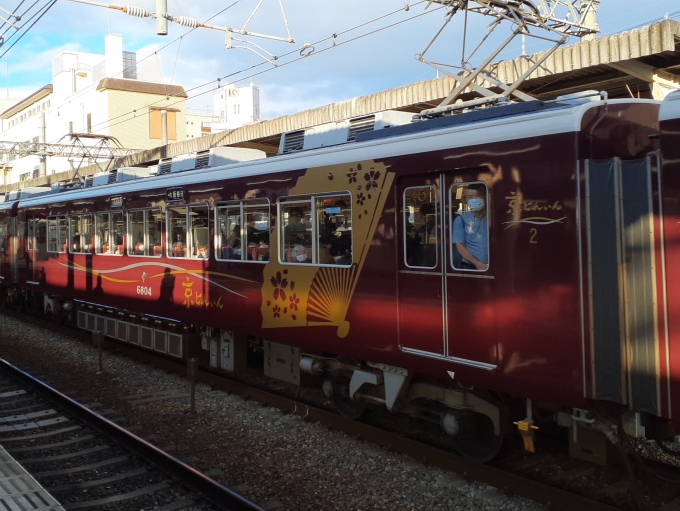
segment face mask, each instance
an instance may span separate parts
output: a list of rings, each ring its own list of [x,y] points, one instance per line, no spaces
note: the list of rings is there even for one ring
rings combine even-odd
[[[474,212],[475,212],[479,211],[483,209],[485,204],[483,199],[479,198],[472,198],[467,201],[468,209]]]
[[[301,255],[297,255],[296,258],[298,262],[305,262],[307,259],[307,254],[299,254]]]

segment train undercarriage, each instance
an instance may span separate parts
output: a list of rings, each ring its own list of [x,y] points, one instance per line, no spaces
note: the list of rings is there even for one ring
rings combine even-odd
[[[516,429],[520,433],[525,451],[536,452],[535,438],[540,427],[554,425],[568,429],[570,456],[597,464],[606,464],[611,445],[618,444],[620,434],[659,440],[673,440],[673,432],[671,422],[614,407],[593,409],[567,409],[516,397],[507,396],[460,384],[447,386],[406,369],[375,362],[344,359],[328,353],[308,354],[297,348],[224,330],[185,324],[165,318],[143,315],[45,293],[33,292],[3,285],[0,297],[3,305],[13,310],[40,316],[87,331],[99,331],[108,337],[177,359],[198,358],[202,364],[222,373],[238,375],[254,369],[263,373],[265,377],[297,386],[318,388],[342,415],[351,419],[359,419],[369,407],[384,409],[394,414],[402,414],[437,425],[449,444],[463,456],[483,463],[496,458]]]

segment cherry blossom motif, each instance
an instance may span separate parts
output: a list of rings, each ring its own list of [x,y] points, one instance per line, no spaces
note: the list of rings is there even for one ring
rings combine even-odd
[[[368,191],[373,188],[377,189],[378,185],[377,181],[380,177],[380,172],[372,169],[370,171],[364,174],[364,178],[367,182],[366,186],[366,190]]]
[[[358,171],[353,169],[354,168],[350,168],[350,170],[347,174],[347,176],[349,179],[349,184],[352,184],[357,182],[357,177]]]
[[[281,308],[277,305],[276,305],[272,308],[273,310],[274,316],[275,318],[279,318],[280,316]]]
[[[292,319],[294,320],[298,319],[296,317],[296,315],[291,315]]]
[[[281,272],[277,270],[276,277],[271,277],[271,284],[275,287],[273,295],[275,301],[281,298],[284,302],[286,299],[286,295],[285,290],[288,285],[288,278],[282,278]]]
[[[357,203],[358,205],[363,206],[366,199],[366,198],[363,193],[359,193],[357,196]]]
[[[283,312],[285,314],[287,314],[288,309],[286,308],[288,307],[284,307]]]
[[[295,282],[293,281],[291,281],[290,287],[290,291],[293,292],[295,288]]]
[[[298,311],[298,306],[300,302],[300,300],[296,295],[294,292],[289,298],[290,302],[290,307],[291,311],[294,310]]]

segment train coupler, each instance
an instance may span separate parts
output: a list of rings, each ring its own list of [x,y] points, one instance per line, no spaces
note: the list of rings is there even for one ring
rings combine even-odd
[[[538,427],[534,425],[534,420],[525,419],[525,420],[514,422],[518,429],[523,440],[524,446],[525,451],[532,453],[536,452],[535,451],[535,431],[539,429]]]

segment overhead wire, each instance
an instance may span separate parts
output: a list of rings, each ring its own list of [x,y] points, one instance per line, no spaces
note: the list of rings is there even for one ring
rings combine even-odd
[[[195,31],[199,27],[193,27],[185,33],[166,44],[149,55],[136,62],[130,66],[126,67],[121,71],[109,78],[114,78],[119,76],[129,70],[143,62],[172,45],[176,42],[180,40],[180,46],[183,38]],[[209,21],[222,14],[242,1],[243,0],[235,0],[233,3],[222,9],[212,16],[206,19],[203,23],[207,23]],[[64,137],[59,137],[54,139],[51,143],[55,143]],[[93,84],[82,90],[84,91],[92,87],[96,86],[98,84]],[[118,115],[114,119],[125,115],[129,115],[130,112]],[[99,123],[92,126],[93,129],[101,123]]]
[[[340,35],[346,34],[405,10],[403,8],[393,11],[340,32],[336,32],[313,43],[306,44],[277,57],[279,59],[286,57],[327,41],[333,40],[334,44],[326,48],[306,54],[268,69],[253,73],[252,70],[267,64],[265,61],[209,81],[184,91],[186,94],[242,74],[247,75],[240,79],[261,75],[303,60],[308,57],[315,56],[363,38],[438,11],[446,7],[442,6],[410,17],[360,35],[342,42],[338,43],[336,38]],[[110,122],[116,119],[138,113],[135,109],[93,126],[93,131],[96,126],[98,130],[128,122],[133,119],[125,119],[115,123]],[[175,94],[149,104],[145,108],[152,107],[179,95]],[[214,90],[210,89],[203,92],[193,95],[191,99],[199,97]],[[184,98],[173,103],[167,104],[167,108],[181,103],[186,100]],[[423,0],[409,6],[411,8],[428,0]],[[148,115],[148,111],[141,114]],[[241,80],[229,80],[235,82]]]
[[[46,6],[42,8],[42,12],[39,11],[30,18],[29,22],[39,14],[38,18],[27,28],[23,32],[10,46],[10,47],[3,52],[0,56],[0,58],[4,57],[30,30],[52,7],[56,4],[57,0],[50,0]]]

